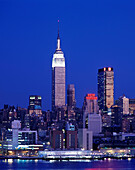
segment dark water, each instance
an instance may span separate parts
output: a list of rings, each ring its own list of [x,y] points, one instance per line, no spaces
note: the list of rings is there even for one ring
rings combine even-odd
[[[92,170],[129,170],[135,170],[135,159],[127,160],[116,160],[110,159],[112,160],[106,160],[102,161],[100,160],[80,162],[81,161],[67,162],[49,162],[41,160],[15,160],[9,159],[11,160],[0,160],[0,170],[6,169],[11,170],[33,170],[58,169],[68,169],[72,170],[73,169]]]

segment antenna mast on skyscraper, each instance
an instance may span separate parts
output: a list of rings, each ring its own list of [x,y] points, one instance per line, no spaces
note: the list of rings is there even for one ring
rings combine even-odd
[[[60,38],[59,35],[59,18],[58,21],[58,40]]]

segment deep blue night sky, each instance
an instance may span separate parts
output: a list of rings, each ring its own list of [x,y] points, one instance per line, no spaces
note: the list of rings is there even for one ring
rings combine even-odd
[[[32,94],[37,94],[42,96],[43,100],[43,109],[51,109],[51,64],[52,56],[56,48],[57,32],[57,20],[60,19],[60,28],[61,46],[66,58],[66,76],[67,84],[71,83],[75,84],[76,92],[77,106],[81,107],[86,93],[97,93],[97,73],[98,69],[106,66],[110,66],[114,67],[115,79],[115,99],[124,94],[130,98],[135,98],[135,15],[135,1],[133,0],[128,1],[126,0],[76,0],[22,0],[0,0],[0,108],[2,108],[4,104],[17,105],[24,107],[28,107],[28,97]]]

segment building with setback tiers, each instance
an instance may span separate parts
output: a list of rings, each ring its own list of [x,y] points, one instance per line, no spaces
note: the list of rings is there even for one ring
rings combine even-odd
[[[57,43],[57,47],[55,52],[53,56],[52,63],[52,109],[54,112],[55,108],[56,107],[61,107],[65,105],[65,60],[64,55],[60,47],[60,41],[59,30],[59,26],[58,28],[58,32]]]

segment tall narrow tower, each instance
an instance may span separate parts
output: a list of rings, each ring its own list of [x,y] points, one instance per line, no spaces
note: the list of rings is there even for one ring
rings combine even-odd
[[[59,28],[59,20],[58,23],[58,32],[57,43],[57,47],[55,52],[53,56],[52,63],[52,109],[54,112],[55,107],[61,107],[65,105],[65,61],[64,54],[61,49],[60,47],[60,43]]]
[[[106,68],[99,69],[98,72],[98,100],[99,110],[102,110],[100,111],[105,112],[109,110],[114,103],[114,72],[112,67],[104,67]]]
[[[67,106],[71,107],[75,107],[76,104],[75,99],[75,89],[74,84],[70,84],[68,85],[67,94]]]

